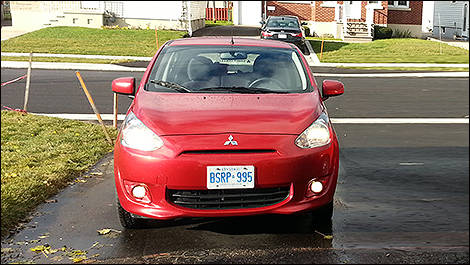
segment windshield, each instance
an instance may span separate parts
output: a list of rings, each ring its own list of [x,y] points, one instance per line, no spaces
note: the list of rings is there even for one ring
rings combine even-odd
[[[306,71],[297,52],[292,49],[265,47],[239,46],[197,46],[170,46],[165,48],[158,57],[150,76],[145,90],[165,92],[181,92],[190,93],[194,92],[217,93],[295,93],[308,92],[312,89],[308,81]]]
[[[273,17],[269,19],[267,23],[267,27],[274,28],[299,28],[299,25],[297,19],[293,18],[277,17]]]

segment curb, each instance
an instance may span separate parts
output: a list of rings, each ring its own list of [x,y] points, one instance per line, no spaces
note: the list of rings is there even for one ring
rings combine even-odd
[[[35,69],[63,70],[82,70],[105,71],[114,71],[137,72],[145,72],[146,68],[142,68],[128,67],[118,65],[110,64],[101,64],[79,63],[66,63],[44,62],[32,62],[32,68]],[[1,68],[19,68],[21,69],[28,68],[30,62],[6,61],[1,61]]]
[[[154,57],[148,57],[126,56],[119,56],[97,55],[93,55],[71,54],[58,54],[38,53],[33,53],[33,56],[38,57],[44,57],[65,58],[75,58],[96,59],[105,59],[114,60],[123,59],[142,61],[149,61]],[[6,52],[2,52],[1,54],[2,56],[21,57],[29,57],[29,53],[22,53]]]
[[[321,64],[319,60],[310,43],[307,39],[305,42],[308,50],[309,50],[310,55],[305,57],[310,58],[309,65],[312,66],[319,65]]]

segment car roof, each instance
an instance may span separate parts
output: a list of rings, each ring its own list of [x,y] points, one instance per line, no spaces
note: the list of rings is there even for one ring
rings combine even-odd
[[[230,45],[239,46],[247,46],[266,47],[270,47],[291,49],[294,47],[289,44],[285,42],[273,40],[259,39],[247,38],[233,37],[233,45],[232,42],[232,37],[228,36],[221,37],[219,36],[210,36],[206,37],[199,37],[185,38],[177,39],[168,44],[169,46],[190,45],[213,45],[232,46]]]
[[[268,19],[271,18],[293,18],[298,19],[298,18],[297,16],[287,15],[283,15],[281,16],[269,16]]]

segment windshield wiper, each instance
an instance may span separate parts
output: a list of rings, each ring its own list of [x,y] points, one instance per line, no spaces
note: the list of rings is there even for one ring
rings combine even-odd
[[[286,91],[277,91],[264,88],[248,87],[237,87],[233,86],[235,87],[211,87],[199,89],[196,91],[223,91],[223,90],[231,92],[246,93],[252,93],[256,94],[267,93],[290,93]]]
[[[150,80],[150,82],[158,85],[164,87],[173,89],[179,92],[183,92],[192,93],[193,91],[179,84],[175,83],[158,80]]]

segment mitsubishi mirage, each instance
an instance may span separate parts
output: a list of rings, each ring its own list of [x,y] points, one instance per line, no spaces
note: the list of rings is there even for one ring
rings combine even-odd
[[[128,110],[115,144],[114,155],[114,168],[118,210],[121,223],[125,228],[138,228],[146,217],[162,221],[190,217],[220,217],[267,214],[287,214],[314,212],[319,219],[331,220],[333,209],[333,199],[337,182],[339,162],[339,145],[323,101],[330,97],[342,94],[344,90],[342,82],[326,80],[318,87],[303,55],[294,44],[278,41],[223,37],[204,37],[173,40],[164,44],[150,62],[138,88],[133,77],[124,77],[113,80],[112,87],[114,92],[135,97]]]

